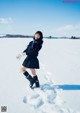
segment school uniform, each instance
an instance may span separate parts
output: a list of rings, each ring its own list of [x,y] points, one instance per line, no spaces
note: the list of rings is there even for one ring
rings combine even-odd
[[[39,61],[37,57],[38,57],[39,52],[42,47],[42,45],[43,41],[40,39],[35,40],[35,39],[29,43],[27,47],[23,52],[25,52],[27,56],[24,61],[22,65],[27,68],[38,69],[40,68]]]

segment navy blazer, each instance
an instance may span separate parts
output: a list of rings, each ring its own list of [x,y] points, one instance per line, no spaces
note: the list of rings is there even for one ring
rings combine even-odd
[[[42,40],[40,41],[34,41],[36,40],[32,41],[28,44],[27,48],[23,51],[23,52],[27,53],[25,54],[31,57],[35,57],[38,56],[39,51],[42,47],[43,40],[42,42]]]

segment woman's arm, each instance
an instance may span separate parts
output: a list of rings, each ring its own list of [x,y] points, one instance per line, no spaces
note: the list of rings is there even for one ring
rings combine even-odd
[[[22,56],[25,56],[26,54],[27,53],[23,53],[23,52],[19,54],[15,57],[20,60]]]
[[[32,56],[32,55],[35,56],[39,53],[38,52],[42,47],[42,45],[36,45],[38,46],[34,48],[36,49],[32,49],[28,50],[26,54]]]
[[[17,59],[21,59],[22,56],[25,56],[28,50],[28,46],[31,44],[29,42],[29,44],[25,50],[21,53],[16,56]]]
[[[32,40],[27,46],[27,48],[22,52],[25,53],[27,54],[28,50],[30,47]]]

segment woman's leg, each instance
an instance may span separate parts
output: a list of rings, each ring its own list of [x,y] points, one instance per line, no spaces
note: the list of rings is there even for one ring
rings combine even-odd
[[[34,69],[30,69],[31,73],[33,77],[36,76],[36,70]]]
[[[37,74],[36,75],[36,70],[34,69],[30,69],[31,73],[33,77],[33,81],[36,85],[36,87],[40,87],[40,86]]]
[[[20,72],[24,73],[26,71],[26,67],[21,67],[20,70]]]
[[[27,72],[29,71],[26,71],[26,67],[21,67],[20,71],[21,71],[30,82],[31,86],[32,85],[33,80],[32,76]]]

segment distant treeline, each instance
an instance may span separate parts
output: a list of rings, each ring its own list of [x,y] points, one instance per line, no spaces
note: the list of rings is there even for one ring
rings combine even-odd
[[[30,38],[34,36],[23,35],[17,34],[15,34],[17,35],[13,34],[7,34],[3,36],[0,37],[3,38]]]
[[[33,38],[32,34],[30,37],[30,35],[26,35],[16,34],[17,35],[13,34],[8,34],[1,36],[0,34],[0,38]],[[48,36],[43,38],[52,39],[80,39],[80,37],[70,36],[72,37],[68,37],[62,36],[64,37],[58,37]]]

